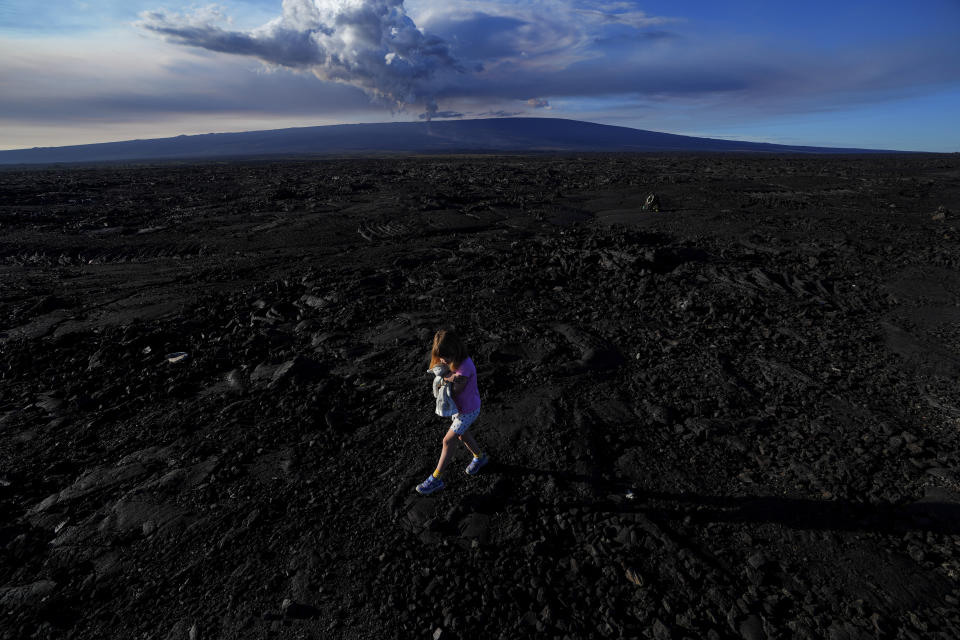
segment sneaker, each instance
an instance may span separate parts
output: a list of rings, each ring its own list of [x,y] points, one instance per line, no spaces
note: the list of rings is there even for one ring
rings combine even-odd
[[[474,458],[466,468],[465,473],[469,475],[474,475],[484,466],[489,462],[489,456],[485,453],[479,458]]]
[[[431,474],[426,480],[416,487],[416,491],[422,495],[428,495],[442,488],[446,485],[441,478],[436,478]]]

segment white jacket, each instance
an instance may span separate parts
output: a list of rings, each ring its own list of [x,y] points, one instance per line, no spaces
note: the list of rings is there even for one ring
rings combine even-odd
[[[452,396],[452,385],[448,384],[444,384],[444,376],[449,374],[449,369],[441,365],[437,365],[432,370],[435,375],[432,386],[433,395],[436,399],[436,406],[435,411],[438,416],[447,417],[457,414],[459,411],[455,402]]]

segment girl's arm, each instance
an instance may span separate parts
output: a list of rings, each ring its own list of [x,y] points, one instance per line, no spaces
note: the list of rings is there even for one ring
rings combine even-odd
[[[463,390],[467,383],[467,378],[464,376],[458,374],[454,374],[444,379],[449,383],[453,385],[452,392],[455,395],[459,393]]]

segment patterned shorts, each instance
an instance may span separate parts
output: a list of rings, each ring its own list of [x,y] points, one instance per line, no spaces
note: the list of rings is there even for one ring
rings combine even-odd
[[[467,430],[475,421],[480,413],[480,408],[472,412],[464,414],[459,413],[454,415],[450,429],[458,435],[463,435]]]

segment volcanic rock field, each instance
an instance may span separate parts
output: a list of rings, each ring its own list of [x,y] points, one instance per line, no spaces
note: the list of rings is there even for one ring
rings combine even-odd
[[[954,639],[960,637],[960,198],[959,156],[467,156],[4,169],[0,174],[0,638],[156,639],[261,638],[481,639],[686,638]],[[433,470],[449,420],[434,415],[426,357],[434,331],[445,326],[463,334],[477,367],[483,410],[471,430],[494,461],[473,477],[462,473],[470,454],[458,443],[441,492],[422,498],[413,488]],[[650,192],[660,197],[659,212],[641,208]]]

